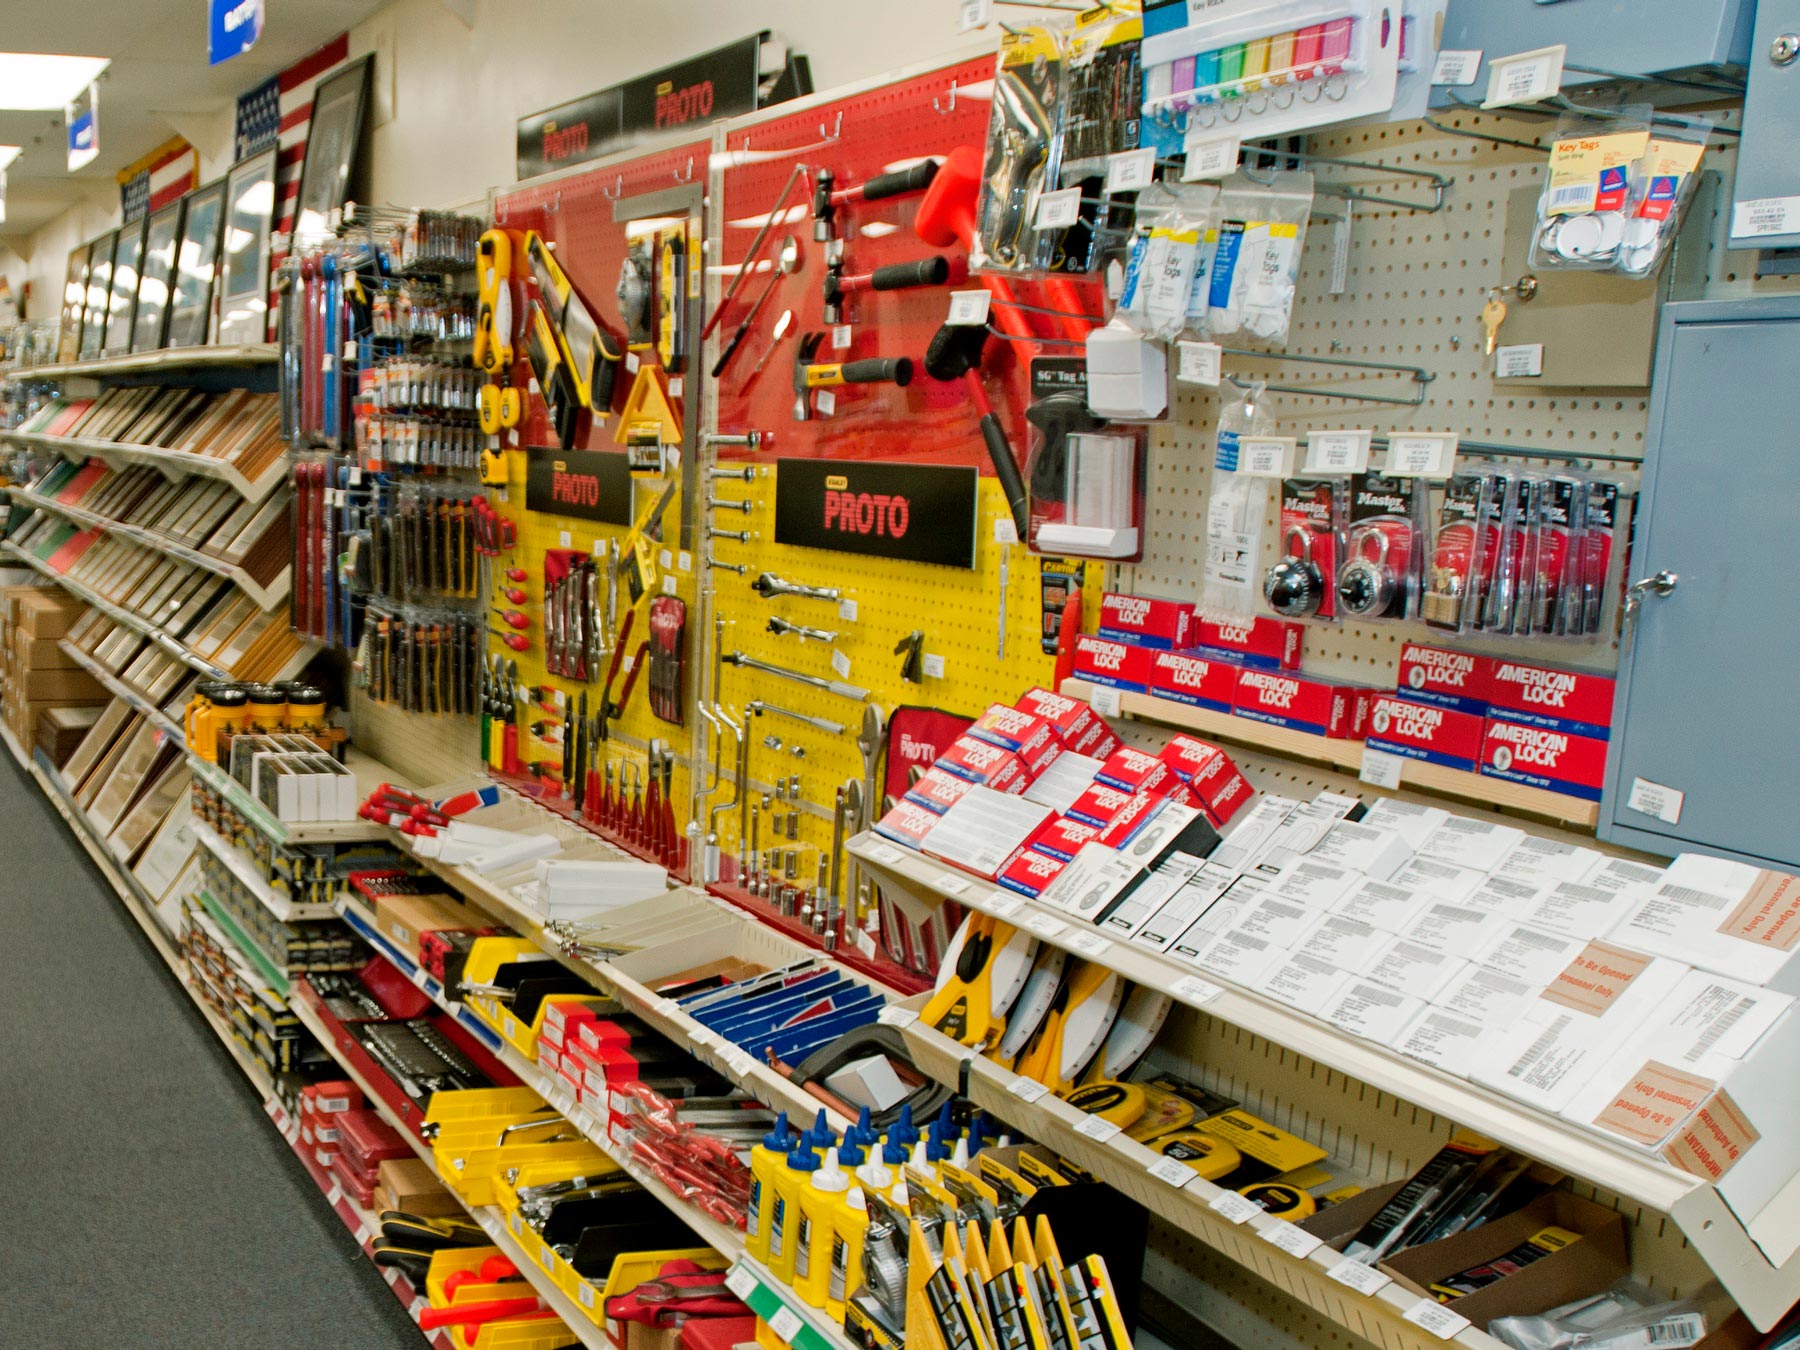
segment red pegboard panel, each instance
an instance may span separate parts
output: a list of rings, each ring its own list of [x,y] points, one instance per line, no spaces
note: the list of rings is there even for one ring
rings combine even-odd
[[[778,283],[745,344],[718,382],[718,427],[728,431],[756,429],[766,436],[760,455],[972,465],[991,473],[973,405],[962,382],[939,384],[924,375],[922,364],[928,343],[947,315],[950,291],[981,284],[962,280],[940,288],[855,294],[845,303],[852,336],[848,347],[836,348],[822,315],[827,246],[813,239],[811,171],[796,186],[762,253],[764,259],[777,257],[783,237],[791,234],[801,246],[800,271]],[[983,146],[991,109],[994,58],[984,56],[731,131],[715,186],[715,203],[722,213],[723,263],[741,265],[761,223],[769,217],[797,160],[812,170],[830,169],[840,190],[926,157],[943,157],[958,145]],[[904,390],[888,384],[836,389],[836,413],[807,422],[795,421],[792,375],[798,336],[811,331],[827,332],[818,362],[908,356],[916,363],[913,383]],[[837,212],[846,273],[856,274],[935,253],[913,231],[919,196],[852,203]],[[984,369],[987,388],[1020,458],[1026,453],[1025,363],[1039,348],[990,336]],[[714,341],[727,340],[765,282],[759,274],[747,278],[719,321]],[[759,376],[748,380],[782,310],[793,309],[794,324]],[[1018,297],[1030,305],[1055,308],[1036,284],[1023,284]],[[944,251],[960,276],[968,259],[960,247]],[[1049,334],[1053,320],[1029,317],[1033,331]],[[1089,310],[1100,313],[1098,294],[1089,292]],[[1071,354],[1066,346],[1046,346],[1046,354]]]

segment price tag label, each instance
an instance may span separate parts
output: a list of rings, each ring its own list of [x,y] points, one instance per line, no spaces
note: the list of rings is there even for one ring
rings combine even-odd
[[[735,1078],[741,1079],[749,1075],[758,1063],[750,1054],[740,1051],[727,1055],[727,1065],[729,1073]]]
[[[853,338],[853,330],[851,325],[843,324],[832,327],[832,344],[834,349],[841,350],[846,349],[851,345]]]
[[[1098,958],[1111,948],[1111,942],[1097,933],[1083,933],[1072,940],[1070,944],[1072,948],[1091,958]]]
[[[1489,109],[1545,99],[1559,92],[1567,45],[1558,45],[1494,59],[1489,65],[1489,86],[1483,107]]]
[[[662,580],[662,590],[665,595],[673,596],[677,594],[677,579],[672,573],[664,573]]]
[[[693,567],[693,557],[690,551],[682,550],[677,555],[677,569],[685,574],[691,572]]]
[[[877,1021],[885,1025],[902,1028],[912,1025],[920,1020],[919,1012],[893,1005],[883,1006],[878,1014]]]
[[[872,858],[876,861],[891,866],[900,865],[904,859],[904,853],[890,845],[882,844],[874,847],[870,850]]]
[[[1089,694],[1090,707],[1103,716],[1116,717],[1121,715],[1122,703],[1121,690],[1105,685],[1093,685]]]
[[[1304,1259],[1323,1244],[1321,1239],[1284,1220],[1277,1220],[1258,1232],[1261,1238],[1281,1250],[1298,1259]]]
[[[1118,1123],[1096,1115],[1089,1115],[1076,1128],[1076,1133],[1096,1142],[1106,1142],[1122,1132],[1122,1128]]]
[[[803,1328],[803,1320],[791,1307],[784,1305],[769,1321],[770,1329],[783,1341],[791,1344]]]
[[[1459,439],[1455,434],[1419,433],[1390,436],[1385,471],[1396,476],[1446,478],[1453,472]]]
[[[1404,757],[1365,746],[1359,777],[1362,782],[1390,790],[1397,790],[1400,786],[1406,761]]]
[[[335,1207],[342,1198],[343,1194],[341,1187],[338,1183],[334,1182],[326,1194],[328,1205]]]
[[[1177,344],[1177,366],[1176,379],[1181,382],[1216,388],[1220,385],[1222,377],[1222,347],[1214,342],[1182,341]]]
[[[628,350],[624,358],[624,364],[628,373],[635,374],[641,365],[641,359],[636,352]]]
[[[1184,143],[1185,165],[1182,175],[1182,181],[1193,182],[1226,177],[1236,170],[1241,148],[1241,138],[1234,136],[1218,136],[1207,128],[1197,127],[1189,131]]]
[[[962,0],[959,9],[958,33],[965,33],[986,26],[992,19],[993,0]]]
[[[1679,824],[1686,796],[1682,791],[1640,778],[1634,778],[1628,796],[1629,809],[1652,816],[1670,825]]]
[[[877,955],[877,946],[873,936],[866,930],[858,930],[854,939],[854,944],[859,952],[867,958],[873,960]]]
[[[1517,344],[1497,348],[1495,355],[1495,378],[1504,379],[1541,377],[1543,373],[1544,344]]]
[[[1147,147],[1142,149],[1119,152],[1108,156],[1105,189],[1107,193],[1136,191],[1150,186],[1154,179],[1155,163],[1155,150]]]
[[[1435,86],[1467,86],[1473,84],[1477,78],[1483,54],[1482,50],[1467,50],[1443,49],[1438,52],[1430,82]]]
[[[1179,999],[1191,1005],[1208,1002],[1217,997],[1223,992],[1222,987],[1199,978],[1190,976],[1178,980],[1171,988],[1171,992]]]
[[[835,414],[836,393],[829,388],[817,390],[814,396],[816,409],[822,417],[829,417]]]
[[[651,1005],[657,1013],[667,1018],[673,1019],[681,1016],[681,1009],[675,1001],[664,997],[656,997],[651,1000]]]
[[[937,883],[938,889],[952,896],[960,896],[969,888],[969,880],[955,874],[944,873],[939,876]]]
[[[856,622],[858,615],[858,606],[856,601],[852,599],[845,599],[838,602],[838,618],[848,622]]]
[[[1296,457],[1297,443],[1296,438],[1280,437],[1241,437],[1239,443],[1239,472],[1249,476],[1272,477],[1286,477],[1292,475]]]
[[[758,1287],[758,1281],[755,1275],[741,1264],[733,1268],[726,1278],[727,1288],[741,1300],[747,1299]]]
[[[555,1264],[555,1256],[548,1244],[539,1242],[538,1264],[546,1270],[554,1270]]]
[[[1016,895],[1000,900],[992,906],[989,912],[998,917],[1009,918],[1017,914],[1024,906],[1024,899]]]
[[[1080,187],[1075,187],[1044,193],[1039,196],[1035,217],[1035,227],[1040,230],[1066,228],[1077,223],[1080,213]]]
[[[1392,1281],[1388,1275],[1360,1261],[1349,1258],[1340,1261],[1327,1272],[1328,1278],[1366,1296],[1371,1296]]]
[[[1003,516],[993,521],[993,536],[996,543],[1007,545],[1019,543],[1019,538],[1016,525],[1010,516]]]
[[[572,533],[569,531],[561,531],[559,534],[559,547],[566,549],[572,548]]]
[[[515,1211],[509,1217],[509,1227],[515,1236],[522,1236],[524,1229],[524,1221],[522,1215]]]
[[[1307,440],[1306,473],[1327,475],[1359,473],[1367,470],[1373,433],[1368,430],[1322,431],[1309,433]]]
[[[1197,1177],[1196,1173],[1179,1160],[1170,1158],[1160,1158],[1146,1169],[1149,1175],[1176,1189],[1181,1189],[1191,1184]]]
[[[1264,1213],[1261,1207],[1238,1193],[1226,1190],[1209,1202],[1209,1208],[1234,1225],[1241,1225]]]
[[[849,659],[842,651],[834,649],[830,661],[831,667],[840,679],[848,680],[851,670],[851,663]]]
[[[922,663],[922,671],[926,677],[934,679],[942,679],[945,675],[945,661],[942,655],[928,655],[923,656]]]
[[[1402,1314],[1403,1318],[1440,1339],[1449,1340],[1472,1325],[1470,1320],[1429,1298],[1422,1298]]]
[[[669,387],[669,396],[674,399],[680,399],[684,396],[685,382],[682,376],[671,377],[668,383]]]
[[[992,299],[990,292],[985,287],[951,292],[947,324],[954,326],[982,326],[987,323]]]
[[[1023,921],[1023,927],[1045,938],[1053,938],[1066,930],[1067,925],[1051,916],[1043,914],[1032,914]]]
[[[1049,1089],[1044,1083],[1020,1075],[1010,1082],[1007,1090],[1013,1095],[1028,1103],[1036,1102],[1048,1094]]]
[[[582,1307],[591,1311],[596,1307],[596,1294],[592,1285],[584,1280],[578,1289],[577,1296]]]

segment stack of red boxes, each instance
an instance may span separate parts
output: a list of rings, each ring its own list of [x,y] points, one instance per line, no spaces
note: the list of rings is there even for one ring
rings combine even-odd
[[[331,1167],[340,1150],[341,1134],[339,1123],[343,1114],[364,1107],[365,1097],[355,1084],[346,1079],[310,1084],[301,1090],[299,1116],[300,1140],[308,1155],[321,1167]]]
[[[906,846],[935,854],[931,832],[978,788],[1018,796],[1041,809],[1011,838],[1023,838],[995,871],[975,868],[1008,888],[1036,897],[1090,843],[1125,849],[1172,806],[1185,812],[1184,823],[1200,817],[1220,829],[1253,797],[1254,790],[1225,752],[1193,737],[1177,735],[1157,754],[1122,745],[1109,726],[1086,703],[1043,689],[1031,689],[1012,706],[991,706],[875,826],[879,833]]]
[[[1409,643],[1402,648],[1397,694],[1376,700],[1366,741],[1371,747],[1395,754],[1596,801],[1601,797],[1616,682],[1611,677]]]
[[[371,1110],[353,1109],[341,1113],[336,1119],[338,1138],[337,1151],[330,1164],[330,1170],[345,1192],[366,1209],[371,1203],[379,1181],[379,1167],[382,1162],[413,1156],[413,1151],[400,1134]]]
[[[1098,632],[1078,638],[1074,674],[1083,680],[1332,738],[1360,739],[1378,691],[1298,674],[1302,626],[1261,617],[1243,625],[1224,624],[1196,615],[1190,603],[1110,592],[1103,600]]]

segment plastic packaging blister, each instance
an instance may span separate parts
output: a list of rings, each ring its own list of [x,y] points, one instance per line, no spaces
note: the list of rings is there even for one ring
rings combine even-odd
[[[1056,241],[1035,227],[1039,196],[1060,181],[1061,127],[1068,30],[1065,25],[1033,23],[1008,31],[999,53],[976,230],[970,263],[978,270],[1030,274],[1048,271]]]
[[[1416,612],[1423,531],[1423,507],[1428,496],[1424,480],[1369,472],[1355,475],[1349,482],[1348,522],[1343,561],[1337,577],[1337,602],[1342,619],[1354,621],[1388,621],[1412,618]]]
[[[1218,188],[1211,185],[1157,184],[1138,195],[1137,221],[1126,264],[1125,276],[1115,318],[1147,336],[1164,341],[1173,340],[1189,326],[1191,302],[1196,290],[1202,247],[1210,229],[1216,232]]]
[[[1257,383],[1236,398],[1220,406],[1215,453],[1208,496],[1202,582],[1195,608],[1205,617],[1224,622],[1250,622],[1261,610],[1261,560],[1273,480],[1237,473],[1240,438],[1270,433],[1275,422],[1260,399],[1265,387]]]
[[[1219,193],[1216,222],[1206,233],[1189,308],[1189,326],[1211,340],[1278,347],[1287,342],[1306,231],[1313,203],[1313,176],[1303,171],[1277,171],[1265,179],[1253,179],[1241,173],[1225,180]]]
[[[1345,542],[1349,494],[1347,483],[1337,478],[1295,477],[1282,480],[1278,531],[1279,557],[1263,574],[1263,595],[1269,612],[1285,619],[1337,620],[1340,610],[1339,581],[1346,557]]]
[[[1635,238],[1642,231],[1629,229],[1633,217],[1630,209],[1635,176],[1639,173],[1650,144],[1652,109],[1647,105],[1629,105],[1606,117],[1565,113],[1559,121],[1550,151],[1547,175],[1540,198],[1529,263],[1536,268],[1608,270],[1617,266],[1630,234]]]
[[[1677,119],[1659,118],[1650,137],[1645,157],[1634,176],[1623,243],[1617,256],[1616,269],[1627,276],[1647,276],[1655,271],[1672,245],[1697,180],[1698,171],[1712,131],[1713,119],[1705,116]]]
[[[1497,536],[1492,508],[1493,479],[1487,474],[1461,473],[1447,480],[1437,514],[1421,595],[1420,616],[1430,627],[1460,633],[1473,625],[1485,575]]]
[[[1629,1279],[1620,1280],[1600,1294],[1558,1306],[1540,1315],[1495,1318],[1488,1326],[1489,1334],[1514,1350],[1669,1350],[1684,1350],[1699,1343],[1722,1322],[1717,1309],[1698,1299],[1657,1303],[1649,1290]]]

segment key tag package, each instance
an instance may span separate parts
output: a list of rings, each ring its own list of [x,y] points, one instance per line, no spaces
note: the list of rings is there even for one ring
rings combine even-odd
[[[1421,509],[1429,494],[1424,480],[1367,471],[1351,477],[1343,562],[1335,580],[1339,614],[1346,621],[1399,620],[1413,617],[1419,589],[1418,581],[1423,533]]]
[[[1606,117],[1564,113],[1551,144],[1547,177],[1540,198],[1529,260],[1533,268],[1611,270],[1618,264],[1628,236],[1640,238],[1642,229],[1629,230],[1634,180],[1650,147],[1652,109],[1647,105],[1629,105]]]
[[[1125,275],[1115,317],[1145,336],[1169,342],[1190,326],[1190,303],[1195,290],[1203,243],[1210,229],[1216,235],[1216,208],[1220,193],[1217,186],[1157,183],[1139,194],[1136,226],[1126,262]]]
[[[1244,437],[1271,434],[1275,421],[1260,400],[1265,387],[1257,382],[1229,402],[1222,402],[1216,435],[1215,456],[1206,504],[1206,530],[1202,582],[1195,608],[1206,618],[1227,623],[1249,623],[1260,611],[1261,558],[1273,480],[1238,473],[1240,440]]]
[[[1699,168],[1714,124],[1710,117],[1689,117],[1672,126],[1667,118],[1659,119],[1649,138],[1646,155],[1634,175],[1623,244],[1617,256],[1616,271],[1636,278],[1651,275],[1660,265],[1680,228],[1681,218],[1694,189]]]
[[[1059,123],[1061,144],[1058,186],[1080,190],[1079,216],[1072,226],[1042,230],[1049,250],[1046,266],[1053,272],[1094,274],[1123,252],[1134,227],[1129,194],[1113,199],[1104,192],[1110,156],[1139,148],[1142,122],[1137,112],[1142,19],[1134,10],[1094,7],[1075,16],[1066,44],[1064,111]]]
[[[1207,230],[1189,308],[1188,325],[1212,341],[1278,348],[1287,342],[1307,224],[1313,205],[1313,175],[1299,171],[1278,171],[1259,179],[1240,172],[1225,180],[1219,193],[1216,224]]]

